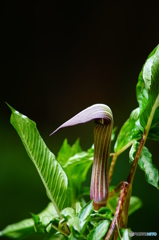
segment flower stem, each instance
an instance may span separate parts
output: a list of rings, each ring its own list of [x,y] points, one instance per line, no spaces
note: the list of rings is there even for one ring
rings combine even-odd
[[[114,153],[113,155],[113,159],[112,159],[109,171],[109,186],[111,182],[114,169],[117,158],[118,155]]]
[[[146,141],[147,135],[145,131],[140,142],[139,146],[135,155],[134,160],[131,166],[131,167],[127,180],[127,182],[131,184],[132,186],[132,184],[136,170],[140,156],[143,148]]]

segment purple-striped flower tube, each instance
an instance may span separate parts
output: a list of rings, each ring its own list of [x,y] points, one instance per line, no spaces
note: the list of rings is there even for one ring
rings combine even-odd
[[[49,134],[51,135],[60,129],[64,127],[72,126],[75,125],[87,122],[93,120],[95,121],[94,132],[94,157],[92,173],[91,181],[90,196],[92,200],[93,198],[93,205],[95,210],[99,209],[103,206],[105,206],[108,198],[109,190],[109,181],[108,174],[110,146],[111,140],[111,136],[113,124],[113,117],[111,109],[106,105],[102,104],[96,104],[87,108],[79,113],[56,129],[53,133]]]

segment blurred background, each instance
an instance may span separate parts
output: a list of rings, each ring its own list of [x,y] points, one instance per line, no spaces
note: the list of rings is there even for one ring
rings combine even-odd
[[[49,201],[45,193],[44,187],[33,164],[27,155],[19,137],[10,123],[10,110],[5,103],[5,101],[16,109],[36,122],[38,130],[49,148],[56,156],[65,137],[71,145],[79,136],[82,149],[86,150],[93,144],[93,122],[61,130],[51,137],[48,135],[58,126],[83,109],[95,103],[105,103],[112,109],[114,117],[114,125],[118,127],[117,133],[130,114],[132,110],[138,106],[136,99],[136,85],[139,73],[148,55],[159,42],[159,27],[158,1],[125,1],[53,1],[41,0],[29,2],[25,1],[1,1],[1,51],[0,55],[1,61],[0,123],[0,231],[7,225],[30,217],[30,212],[38,213],[45,207]],[[128,225],[134,231],[158,231],[159,201],[159,192],[145,181],[144,173],[137,168],[133,186],[133,194],[141,198],[143,202],[143,207],[129,218]],[[112,184],[115,185],[122,180],[126,180],[130,167],[127,151],[118,158],[113,177]],[[149,141],[145,142],[152,154],[153,163],[159,168],[158,153],[158,142]],[[90,183],[90,172],[86,183]],[[34,236],[28,239],[41,239]],[[111,146],[113,151],[114,141]]]

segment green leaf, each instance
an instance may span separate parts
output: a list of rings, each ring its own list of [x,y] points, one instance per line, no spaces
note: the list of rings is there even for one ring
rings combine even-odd
[[[142,112],[145,108],[147,104],[148,100],[148,91],[145,87],[145,84],[143,78],[143,68],[139,75],[138,82],[136,88],[137,102],[138,100],[140,112]]]
[[[93,154],[91,154],[87,152],[81,152],[76,154],[68,160],[65,166],[63,167],[70,181],[72,179],[74,185],[75,183],[75,187],[77,187],[83,182],[86,180],[87,173],[93,162]]]
[[[52,227],[52,222],[53,224],[58,226],[58,224],[59,220],[58,215],[53,215],[49,216],[39,217],[38,215],[32,214],[32,216],[34,220],[34,226],[35,232],[40,233],[46,233],[50,232],[50,231]]]
[[[120,228],[119,230],[120,234],[120,237],[119,234],[117,240],[129,240],[131,239],[130,235],[129,237],[130,229],[124,229]]]
[[[147,182],[152,185],[159,189],[158,180],[159,182],[159,177],[158,170],[155,165],[152,164],[152,155],[146,147],[144,146],[139,160],[138,165],[145,173],[145,177]],[[130,162],[132,163],[134,159],[136,152],[138,148],[139,144],[137,141],[134,141],[134,142],[129,153]]]
[[[141,208],[142,204],[141,198],[140,200],[139,198],[135,196],[131,196],[130,200],[129,209],[128,215],[130,215],[134,212],[140,208]],[[119,194],[113,198],[108,199],[107,203],[107,207],[110,209],[113,214],[115,213],[118,202],[119,197],[118,196]],[[109,190],[111,191],[112,190],[116,187],[114,186],[110,186]]]
[[[3,238],[3,236],[12,238],[16,239],[20,239],[25,238],[33,234],[34,232],[35,234],[34,227],[34,223],[33,219],[29,218],[31,219],[26,219],[17,223],[13,224],[10,225],[3,229],[0,233],[0,237],[2,236]]]
[[[130,215],[134,212],[140,208],[141,208],[142,204],[141,198],[140,200],[139,198],[135,196],[131,196],[130,200],[129,209],[128,215]]]
[[[110,223],[110,221],[108,220],[103,220],[105,221],[101,221],[90,233],[87,237],[87,240],[97,240],[97,239],[99,240],[103,238],[106,234],[108,230]]]
[[[72,227],[75,231],[80,232],[80,223],[78,217],[77,217],[74,209],[70,207],[66,208],[61,211],[61,214],[67,223],[70,229],[72,229]]]
[[[159,126],[154,126],[156,127],[151,128],[148,135],[148,138],[152,140],[156,140],[159,141]]]
[[[79,213],[82,208],[80,202],[77,202],[75,206],[76,212],[76,214],[80,214]]]
[[[30,219],[26,219],[17,223],[12,224],[8,226],[0,232],[0,236],[4,236],[16,239],[20,239],[25,238],[35,233],[34,226],[34,221],[31,217]],[[43,218],[41,217],[47,216],[51,216],[56,215],[57,217],[57,214],[54,207],[52,203],[49,203],[46,209],[44,209],[40,214],[39,212],[38,217]]]
[[[148,134],[150,127],[153,127],[159,124],[159,110],[157,109],[159,105],[159,46],[157,46],[148,57],[146,62],[143,67],[142,71],[140,72],[136,89],[137,100],[139,104],[139,108],[133,110],[129,118],[120,130],[114,149],[115,152],[122,152],[132,144],[134,140],[140,139],[145,128]],[[149,138],[152,138],[152,135],[150,133]],[[158,140],[157,139],[153,137],[153,139]]]
[[[142,132],[139,128],[136,123],[138,121],[139,115],[139,108],[136,108],[138,109],[133,110],[131,114],[129,119],[125,122],[120,131],[116,142],[114,147],[114,151],[117,152],[124,148],[126,148],[128,147],[132,144],[134,139],[140,139],[142,136]]]
[[[117,128],[118,127],[114,127],[112,131],[111,137],[111,141],[113,141],[115,139],[115,135]]]
[[[56,161],[55,157],[47,147],[40,135],[38,131],[34,122],[27,117],[21,114],[10,106],[9,106],[12,112],[11,117],[11,123],[14,127],[18,133],[28,154],[35,166],[39,174],[49,196],[57,212],[67,206],[68,202],[67,189],[67,177],[60,164]]]
[[[144,110],[143,108],[142,110],[142,113],[140,115],[140,125],[145,129],[146,129],[148,132],[150,127],[156,110],[159,105],[159,45],[158,45],[153,52],[146,62],[144,66],[143,75],[143,79],[145,86],[142,88],[146,89],[146,90],[148,94],[148,100]]]
[[[82,181],[83,183],[86,179],[88,171],[91,166],[93,162],[94,151],[93,147],[86,152],[82,151],[79,145],[79,140],[78,140],[74,143],[72,147],[67,143],[67,140],[65,140],[58,154],[58,160],[64,164],[63,167],[67,175],[68,179],[68,184],[70,191],[71,199],[71,203],[73,206],[78,199],[79,201],[79,197],[82,197],[83,193],[83,189],[81,187]]]
[[[152,57],[156,51],[157,47],[149,54],[149,55],[139,75],[138,82],[136,88],[136,90],[137,100],[139,104],[140,112],[141,112],[146,108],[148,101],[148,90],[150,86],[151,73],[152,61]],[[145,82],[144,80],[145,78]]]
[[[74,144],[71,147],[68,143],[67,139],[65,139],[61,147],[59,152],[58,153],[57,159],[59,163],[63,166],[67,163],[68,159],[73,156],[77,153],[80,153],[82,150],[79,143],[79,139],[78,138]]]
[[[98,222],[99,221],[107,219],[112,220],[113,214],[112,216],[112,211],[107,207],[103,207],[101,208],[97,211],[93,211],[93,213],[91,215],[91,219],[92,219]]]
[[[159,124],[159,106],[156,110],[152,121],[151,128],[153,128],[157,125]]]
[[[82,233],[84,233],[86,229],[87,225],[87,224],[89,221],[91,217],[91,214],[93,210],[93,202],[91,201],[87,203],[80,211],[78,216],[80,223],[80,228]]]
[[[55,235],[54,230],[52,227],[52,230],[48,233],[44,239],[45,240],[66,240],[69,239],[60,233],[58,231]]]

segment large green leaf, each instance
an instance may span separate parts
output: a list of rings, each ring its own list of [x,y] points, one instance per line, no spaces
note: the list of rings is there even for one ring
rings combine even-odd
[[[133,110],[129,118],[120,130],[114,149],[115,152],[123,151],[133,143],[133,140],[137,140],[140,139],[145,129],[148,134],[149,129],[156,126],[159,122],[159,107],[158,109],[159,103],[159,46],[157,46],[148,57],[145,63],[141,72],[140,72],[136,89],[137,100],[140,108]],[[158,137],[154,136],[154,134],[149,134],[149,138],[156,140],[158,140]]]
[[[0,237],[4,237],[3,236],[12,238],[16,239],[20,239],[25,238],[33,234],[34,232],[35,234],[34,226],[34,222],[32,218],[28,219],[26,219],[17,223],[13,224],[10,225],[3,229],[0,233]]]
[[[139,104],[140,112],[141,112],[146,108],[148,101],[148,89],[150,86],[151,73],[152,61],[152,57],[156,51],[157,47],[149,54],[149,55],[139,75],[138,82],[136,88],[136,92],[137,100]],[[145,83],[144,81],[145,78]]]
[[[152,155],[146,147],[144,146],[139,160],[138,165],[145,173],[146,181],[150,184],[154,186],[158,189],[159,189],[158,180],[159,182],[159,175],[158,170],[155,165],[152,164]],[[136,140],[133,144],[129,153],[130,162],[132,163],[134,159],[136,152],[138,148],[139,144]]]
[[[16,239],[20,239],[25,238],[35,233],[34,225],[34,221],[31,217],[30,219],[26,219],[17,223],[12,224],[8,226],[0,232],[0,236],[4,236]],[[39,218],[42,219],[47,216],[48,217],[57,217],[57,214],[55,209],[52,203],[49,203],[47,207],[42,212],[38,214]]]
[[[144,129],[148,130],[146,131],[148,132],[151,126],[151,124],[157,108],[159,105],[159,44],[153,51],[148,59],[145,64],[143,70],[143,90],[147,91],[148,97],[147,102],[142,110],[141,114],[140,115],[140,124],[143,128]]]
[[[56,161],[55,157],[51,151],[47,147],[40,135],[38,131],[34,122],[27,117],[21,114],[10,106],[9,106],[12,112],[11,117],[11,123],[14,127],[18,133],[21,139],[28,154],[35,166],[39,174],[48,194],[50,199],[54,205],[57,212],[58,212],[68,205],[67,186],[67,177],[60,164]]]

